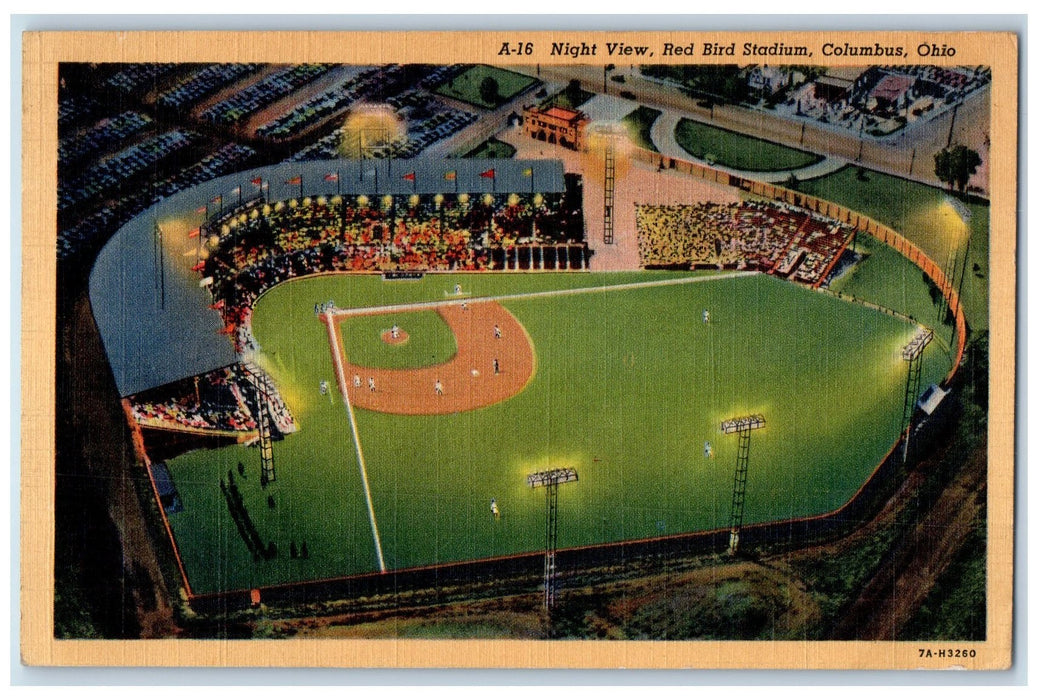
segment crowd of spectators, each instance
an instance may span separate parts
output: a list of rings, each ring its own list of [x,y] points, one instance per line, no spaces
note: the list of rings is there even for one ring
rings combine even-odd
[[[197,134],[185,130],[175,129],[151,137],[139,143],[134,144],[94,164],[80,173],[78,177],[69,182],[59,181],[58,202],[59,211],[75,205],[85,200],[109,193],[139,175],[152,169],[161,161],[193,144],[198,138]]]
[[[758,269],[782,275],[806,284],[818,284],[852,234],[852,230],[843,224],[793,206],[775,202],[751,200],[733,204],[707,202],[688,205],[635,205],[639,252],[644,267],[705,267]]]
[[[231,125],[288,95],[308,83],[327,73],[333,66],[329,64],[303,64],[287,67],[272,74],[208,108],[201,115],[203,119],[212,123],[224,125]]]
[[[181,78],[156,97],[156,104],[163,108],[178,110],[188,109],[206,97],[244,77],[260,69],[261,64],[251,63],[230,63],[209,65]]]
[[[129,402],[134,419],[143,426],[162,428],[189,428],[203,430],[221,430],[245,432],[255,430],[257,425],[241,387],[241,371],[232,367],[214,371],[196,378],[186,379],[130,397]]]
[[[492,252],[536,241],[540,243],[566,242],[571,234],[565,215],[559,212],[561,196],[509,196],[471,201],[466,196],[436,197],[415,195],[372,201],[365,197],[318,197],[261,204],[213,220],[207,226],[208,236],[217,235],[218,243],[210,245],[197,268],[200,276],[213,279],[210,289],[226,322],[225,332],[234,338],[240,349],[247,347],[249,311],[254,300],[265,290],[290,278],[322,271],[466,270],[470,271],[491,269]]]
[[[58,151],[59,166],[64,167],[88,157],[93,157],[120,142],[144,130],[153,122],[148,115],[134,111],[126,111],[115,116],[104,118],[86,130],[66,137],[59,142]]]

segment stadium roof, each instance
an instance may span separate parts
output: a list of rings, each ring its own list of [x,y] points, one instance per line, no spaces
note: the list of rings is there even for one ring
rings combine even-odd
[[[318,161],[280,164],[221,177],[165,198],[120,228],[99,253],[91,273],[89,287],[91,306],[120,396],[126,396],[228,366],[238,361],[231,339],[218,333],[225,326],[219,313],[208,306],[213,302],[193,268],[198,240],[187,235],[201,223],[204,210],[220,197],[227,206],[235,204],[238,187],[244,200],[256,197],[261,188],[251,183],[261,180],[271,200],[287,199],[302,194],[409,194],[510,192],[562,192],[565,188],[562,161],[542,160],[416,159],[391,161]],[[378,174],[378,192],[374,191],[376,170]]]

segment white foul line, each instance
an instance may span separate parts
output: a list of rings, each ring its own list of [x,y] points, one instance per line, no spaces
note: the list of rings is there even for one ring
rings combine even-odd
[[[481,297],[470,297],[445,301],[432,301],[390,305],[378,307],[361,307],[349,309],[335,309],[332,317],[337,318],[358,315],[370,315],[374,313],[388,313],[432,308],[490,301],[500,301],[607,292],[666,286],[690,284],[763,274],[758,271],[736,271],[716,274],[639,282],[635,282],[589,287],[509,294]]]
[[[347,385],[342,358],[339,349],[338,340],[335,334],[335,326],[332,315],[329,310],[325,315],[325,321],[328,328],[329,338],[340,388],[348,414],[360,470],[367,506],[380,572],[386,572],[386,568],[366,470],[366,466],[354,413],[348,394]]]

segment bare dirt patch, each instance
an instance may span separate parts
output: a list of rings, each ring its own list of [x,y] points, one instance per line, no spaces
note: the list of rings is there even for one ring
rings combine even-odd
[[[407,415],[438,415],[478,409],[501,402],[521,392],[535,374],[535,359],[532,344],[525,330],[516,318],[497,302],[474,302],[464,305],[445,305],[436,309],[455,335],[458,352],[446,363],[414,369],[387,369],[362,366],[350,363],[343,350],[341,334],[336,332],[336,341],[344,358],[344,373],[348,386],[343,388],[354,406],[379,412]],[[370,380],[374,381],[374,390],[370,389]]]

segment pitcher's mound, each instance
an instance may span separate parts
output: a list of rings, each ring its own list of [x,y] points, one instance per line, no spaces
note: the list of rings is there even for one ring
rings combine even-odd
[[[393,337],[393,334],[391,330],[382,331],[381,340],[385,343],[392,345],[400,345],[404,344],[408,341],[409,337],[408,333],[400,328],[397,332],[396,337]]]

